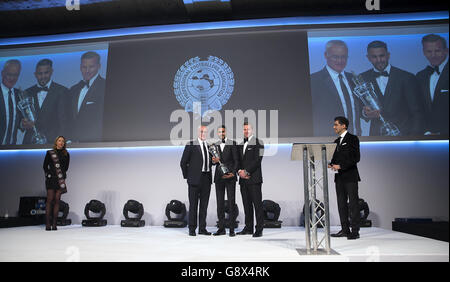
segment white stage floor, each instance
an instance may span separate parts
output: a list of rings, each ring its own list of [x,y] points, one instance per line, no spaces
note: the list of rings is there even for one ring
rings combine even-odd
[[[296,249],[305,249],[305,235],[304,228],[296,227],[283,227],[279,229],[265,229],[263,238],[253,238],[249,235],[235,236],[210,236],[198,235],[194,237],[189,237],[187,228],[167,228],[156,226],[149,226],[138,228],[123,228],[119,226],[91,227],[83,227],[77,225],[58,227],[58,231],[44,231],[44,226],[35,226],[0,229],[0,261],[135,261],[182,262],[212,261],[217,262],[268,262],[332,261],[449,261],[449,243],[379,228],[361,228],[361,239],[351,241],[344,238],[331,238],[331,247],[340,255],[300,255]],[[332,233],[339,231],[340,227],[331,227]],[[217,229],[210,226],[209,231],[213,232]]]

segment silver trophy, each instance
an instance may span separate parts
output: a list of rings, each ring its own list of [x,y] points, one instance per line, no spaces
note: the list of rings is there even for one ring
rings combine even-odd
[[[217,146],[218,145],[212,144],[210,145],[209,145],[208,149],[212,156],[219,159],[219,166],[218,164],[221,173],[222,173],[223,177],[224,176],[228,174],[231,173],[227,166],[220,161],[220,157]]]
[[[23,117],[30,121],[34,123],[33,127],[32,128],[32,141],[31,139],[32,144],[45,144],[47,143],[47,139],[43,134],[38,131],[35,125],[36,119],[36,112],[34,104],[34,99],[19,89],[18,94],[19,100],[17,104],[17,107],[20,111],[22,113]]]
[[[352,79],[356,87],[353,90],[353,94],[360,99],[365,106],[369,107],[373,110],[381,111],[380,102],[379,104],[378,98],[374,90],[374,88],[371,82],[365,82],[361,75],[357,75],[352,71],[353,77]],[[382,123],[380,130],[380,136],[397,136],[401,135],[400,131],[396,125],[384,119],[380,112],[379,118]]]

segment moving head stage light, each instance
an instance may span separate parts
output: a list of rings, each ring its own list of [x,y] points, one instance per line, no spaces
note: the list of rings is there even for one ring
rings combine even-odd
[[[86,204],[85,208],[84,213],[87,219],[82,221],[82,226],[104,226],[107,224],[107,220],[103,218],[106,213],[106,209],[105,204],[97,200],[91,200],[90,202]],[[90,212],[91,212],[95,213],[100,215],[96,217],[94,217],[90,216]]]
[[[263,200],[262,205],[263,203],[264,221],[264,228],[281,228],[282,221],[278,220],[280,215],[281,209],[278,203],[275,202],[271,200]]]
[[[141,219],[144,213],[144,209],[142,204],[135,200],[128,200],[125,204],[123,208],[123,214],[125,218],[126,219],[121,221],[121,226],[124,227],[141,227],[145,226],[145,221]],[[129,212],[130,212],[136,215],[136,217],[130,218],[129,216]]]
[[[71,219],[67,219],[67,218],[69,211],[69,204],[61,200],[60,200],[58,217],[57,218],[57,224],[58,226],[62,226],[71,225]],[[62,213],[62,214],[60,217],[59,214]]]
[[[182,228],[187,226],[187,221],[185,220],[186,214],[186,208],[185,204],[180,201],[176,200],[171,200],[167,205],[165,211],[166,217],[167,215],[168,220],[164,221],[164,227],[171,227]]]

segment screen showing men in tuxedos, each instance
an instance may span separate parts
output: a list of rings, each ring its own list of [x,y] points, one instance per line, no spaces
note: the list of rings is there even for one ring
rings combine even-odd
[[[309,43],[310,72],[314,136],[332,136],[332,128],[326,123],[333,116],[345,116],[349,121],[349,132],[361,136],[405,136],[413,138],[430,135],[446,137],[448,133],[448,115],[449,111],[448,90],[448,27],[431,29],[410,29],[395,28],[388,31],[383,29],[368,31],[347,30],[331,36],[324,36],[324,32],[309,32]]]
[[[6,146],[23,145],[22,147],[38,144],[53,144],[57,136],[65,136],[69,142],[94,142],[101,141],[102,133],[103,104],[105,94],[107,57],[107,45],[100,49],[78,51],[73,47],[64,47],[62,51],[51,53],[55,49],[50,47],[46,48],[48,52],[24,51],[22,55],[19,51],[15,51],[16,55],[0,58],[0,65],[2,72],[1,92],[3,97],[0,101],[0,144]]]

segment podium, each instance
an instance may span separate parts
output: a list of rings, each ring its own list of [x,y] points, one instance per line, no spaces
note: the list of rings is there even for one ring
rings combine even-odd
[[[322,255],[339,254],[331,249],[330,242],[329,198],[328,195],[328,160],[331,160],[333,154],[336,147],[336,143],[326,143],[322,144],[312,143],[294,143],[292,148],[291,157],[291,161],[298,161],[303,160],[304,197],[305,229],[306,249],[297,249],[300,255]],[[318,231],[319,226],[323,227],[323,236],[319,236]],[[321,176],[318,168],[322,167]],[[317,195],[322,191],[322,196]]]

